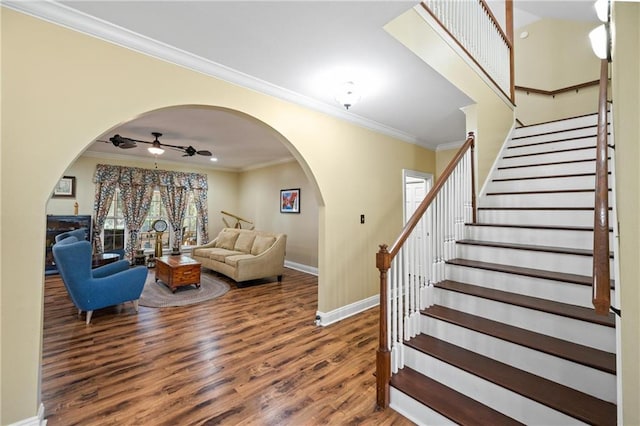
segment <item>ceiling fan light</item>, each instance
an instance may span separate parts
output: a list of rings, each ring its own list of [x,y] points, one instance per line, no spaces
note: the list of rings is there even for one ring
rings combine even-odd
[[[593,51],[598,58],[603,59],[608,59],[609,51],[609,43],[607,31],[606,24],[603,24],[593,30],[589,33],[589,37]]]
[[[164,153],[164,148],[163,150],[160,146],[160,144],[157,140],[153,142],[152,146],[148,148],[148,150],[151,154],[156,155],[160,155]]]

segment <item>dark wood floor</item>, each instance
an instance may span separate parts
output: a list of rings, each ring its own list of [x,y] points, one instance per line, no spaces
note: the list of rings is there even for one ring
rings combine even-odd
[[[158,309],[142,307],[137,315],[130,304],[96,311],[89,326],[79,319],[58,276],[47,277],[45,284],[42,396],[48,425],[313,425],[412,425],[409,421],[391,410],[376,411],[374,370],[377,341],[377,308],[326,327],[315,326],[314,319],[317,306],[317,277],[287,269],[282,283],[273,282],[239,288],[229,279],[231,290],[222,297],[196,305]]]

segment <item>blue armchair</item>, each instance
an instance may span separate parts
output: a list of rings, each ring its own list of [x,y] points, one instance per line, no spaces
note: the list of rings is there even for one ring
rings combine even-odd
[[[52,251],[56,265],[67,290],[73,302],[78,309],[78,314],[86,310],[86,323],[89,324],[94,310],[123,303],[131,300],[137,313],[138,310],[138,302],[147,277],[147,268],[143,266],[130,268],[128,260],[120,260],[92,270],[91,265],[92,256],[91,243],[87,241],[78,241],[75,236],[70,236],[53,245]]]

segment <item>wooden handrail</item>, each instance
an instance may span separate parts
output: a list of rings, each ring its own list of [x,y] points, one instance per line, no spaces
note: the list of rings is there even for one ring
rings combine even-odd
[[[390,259],[393,260],[406,240],[418,223],[441,189],[460,161],[464,156],[467,150],[470,149],[472,154],[471,161],[472,193],[472,201],[473,221],[475,224],[476,218],[476,210],[474,178],[474,160],[473,158],[475,137],[473,132],[469,132],[468,138],[444,171],[441,176],[411,217],[405,226],[403,230],[389,251]]]
[[[608,215],[609,210],[608,195],[608,161],[607,124],[608,120],[607,113],[608,61],[604,58],[601,62],[601,72],[600,76],[596,154],[596,177],[593,252],[593,286],[592,301],[596,313],[602,315],[608,315],[610,306],[609,230]]]
[[[600,80],[596,80],[587,82],[550,91],[545,90],[521,86],[515,86],[515,90],[524,91],[528,93],[533,93],[550,96],[555,96],[564,93],[573,91],[577,91],[580,89],[589,87],[593,86],[597,86],[600,84]]]
[[[387,286],[388,274],[392,261],[398,253],[402,246],[427,210],[468,150],[471,150],[470,163],[472,202],[472,222],[476,223],[476,206],[474,168],[474,149],[475,137],[473,132],[469,132],[468,138],[448,165],[434,186],[429,192],[408,221],[389,252],[387,244],[379,245],[380,250],[376,255],[376,266],[380,272],[380,293],[379,344],[376,354],[376,384],[377,394],[376,399],[378,407],[387,408],[389,404],[389,383],[391,375],[391,358],[389,349],[387,348],[388,334],[387,324],[388,302]]]

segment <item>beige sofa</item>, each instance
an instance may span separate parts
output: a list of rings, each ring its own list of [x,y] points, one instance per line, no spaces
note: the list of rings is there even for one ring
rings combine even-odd
[[[205,245],[197,246],[192,249],[191,257],[200,262],[204,267],[223,274],[238,282],[276,276],[280,282],[284,271],[284,264],[286,241],[286,235],[281,233],[275,233],[253,230],[229,228],[224,228],[214,240]]]

